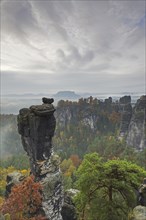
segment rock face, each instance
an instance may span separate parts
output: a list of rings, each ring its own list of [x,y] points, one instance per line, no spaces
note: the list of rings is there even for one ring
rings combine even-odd
[[[63,201],[63,190],[60,171],[59,166],[60,161],[58,156],[53,153],[52,143],[52,139],[55,130],[56,122],[54,115],[55,110],[53,104],[52,106],[53,99],[48,99],[44,97],[43,100],[44,103],[41,105],[36,105],[29,108],[24,108],[19,111],[18,120],[18,130],[21,135],[22,142],[24,149],[27,153],[30,159],[30,166],[32,174],[35,176],[36,181],[38,181],[42,184],[43,188],[43,192],[42,193],[43,197],[42,208],[48,220],[62,220],[61,212]]]
[[[146,148],[146,96],[143,96],[139,99],[138,99],[136,104],[133,109],[131,121],[130,120],[128,131],[127,139],[127,143],[129,146],[133,146],[137,148],[139,150],[144,150],[142,149]]]
[[[24,181],[25,176],[24,176],[20,173],[15,171],[15,172],[8,174],[7,176],[6,183],[7,181],[6,189],[6,193],[5,194],[7,198],[11,192],[11,188],[15,185],[19,184],[23,179]]]
[[[62,213],[63,220],[77,220],[78,217],[77,214],[75,206],[73,202],[73,198],[79,191],[75,189],[69,189],[71,190],[67,190],[65,193],[64,198],[64,205],[63,205],[61,213]]]
[[[103,101],[92,97],[85,99],[81,98],[78,102],[66,102],[62,100],[58,103],[58,107],[56,112],[56,116],[57,122],[58,127],[64,129],[68,127],[68,125],[73,125],[77,127],[86,127],[90,132],[90,129],[92,133],[99,133],[103,134],[107,132],[115,132],[114,128],[120,131],[118,135],[118,139],[122,139],[126,140],[128,146],[134,147],[138,150],[143,150],[146,146],[146,121],[145,123],[146,117],[146,96],[142,96],[137,102],[133,108],[133,103],[131,103],[131,96],[123,96],[117,101],[113,102],[111,97]],[[116,117],[116,120],[113,124],[113,122]]]
[[[119,111],[121,112],[121,116],[120,131],[120,136],[122,137],[126,135],[128,131],[128,129],[132,115],[132,111],[131,98],[130,96],[123,96],[125,97],[121,97],[119,101]]]
[[[132,220],[146,220],[146,207],[142,206],[136,206],[133,211],[133,218],[130,219]]]
[[[111,97],[105,100],[105,102],[89,97],[88,99],[82,99],[84,98],[79,99],[78,103],[76,102],[69,102],[65,104],[65,103],[62,99],[59,103],[58,101],[58,107],[56,113],[57,125],[60,127],[65,128],[67,125],[72,124],[76,126],[80,125],[79,124],[88,128],[93,132],[95,132],[99,129],[98,125],[101,124],[104,126],[103,123],[103,113],[104,111],[108,111],[110,113],[112,112],[113,106]]]

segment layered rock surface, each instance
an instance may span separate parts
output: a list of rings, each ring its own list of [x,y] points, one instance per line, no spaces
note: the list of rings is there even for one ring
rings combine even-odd
[[[129,146],[133,146],[137,148],[139,150],[144,150],[142,149],[146,148],[146,96],[143,96],[139,99],[138,99],[136,104],[133,109],[131,121],[130,121],[128,129],[127,142],[127,143]]]
[[[132,115],[132,111],[131,98],[130,96],[123,96],[125,97],[121,97],[119,101],[119,111],[121,112],[121,116],[120,131],[120,136],[125,136],[127,134],[128,130],[128,129]]]
[[[43,187],[42,196],[43,194],[42,208],[48,220],[62,220],[61,211],[63,203],[63,190],[60,171],[59,166],[59,157],[53,153],[52,140],[53,135],[55,130],[56,122],[54,115],[55,110],[53,104],[52,106],[53,99],[49,99],[43,98],[43,105],[37,105],[22,109],[19,111],[18,120],[18,130],[21,135],[22,142],[24,149],[27,153],[30,160],[30,164],[31,172],[35,177],[36,181],[39,181]]]
[[[108,131],[112,131],[112,125],[110,120],[109,122],[109,117],[112,113],[116,113],[119,117],[116,122],[118,127],[119,132],[118,139],[125,139],[128,146],[132,146],[138,150],[143,150],[146,146],[146,96],[142,96],[137,102],[133,108],[133,103],[131,103],[131,96],[124,96],[119,99],[119,101],[113,102],[111,97],[110,97],[104,101],[99,100],[95,98],[90,97],[87,99],[80,99],[78,103],[76,102],[70,102],[66,103],[62,100],[58,105],[56,113],[57,125],[63,129],[72,124],[77,127],[77,126],[82,127],[86,127],[90,129],[92,133],[103,133]],[[106,114],[108,115],[106,118]]]

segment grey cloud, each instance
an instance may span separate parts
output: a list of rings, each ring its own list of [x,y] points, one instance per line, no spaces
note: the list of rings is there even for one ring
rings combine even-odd
[[[10,91],[17,88],[19,92],[28,87],[28,91],[38,88],[40,91],[42,85],[44,89],[50,88],[60,89],[64,88],[69,89],[87,90],[90,88],[95,91],[98,89],[104,89],[108,88],[112,90],[123,87],[123,90],[129,82],[129,88],[138,83],[143,85],[143,81],[144,69],[142,73],[140,67],[145,65],[144,60],[145,33],[144,26],[140,26],[140,22],[144,22],[142,19],[144,15],[144,1],[64,1],[3,1],[2,6],[2,34],[6,38],[3,38],[5,55],[3,64],[9,69],[12,74],[5,73],[4,81]],[[132,75],[126,72],[129,68]],[[133,72],[136,68],[137,73]]]
[[[123,92],[138,92],[140,88],[143,93],[145,85],[143,73],[139,73],[129,74],[129,73],[118,76],[114,74],[101,73],[79,73],[81,74],[73,73],[72,75],[67,73],[49,74],[44,74],[43,71],[40,75],[32,73],[28,74],[20,72],[20,74],[13,72],[2,72],[2,83],[3,87],[2,89],[4,93],[26,93],[30,92],[37,93],[49,93],[56,92],[60,90],[72,90],[80,92],[86,91],[91,92]]]
[[[2,6],[2,29],[11,35],[11,34],[15,34],[15,36],[19,37],[19,34],[21,38],[24,34],[25,36],[25,29],[29,27],[34,27],[35,22],[34,21],[32,14],[31,15],[30,4],[26,1],[21,2],[15,1],[5,1]],[[4,26],[3,24],[4,22]]]

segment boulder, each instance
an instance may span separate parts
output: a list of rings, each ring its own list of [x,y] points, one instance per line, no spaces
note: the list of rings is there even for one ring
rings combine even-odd
[[[133,211],[133,219],[131,220],[146,220],[146,207],[142,206],[138,205],[140,206],[136,206]]]
[[[19,184],[23,179],[24,181],[25,176],[23,175],[19,172],[15,172],[17,171],[14,172],[7,175],[6,183],[7,181],[6,188],[6,193],[5,194],[7,198],[11,192],[11,188],[15,185]]]

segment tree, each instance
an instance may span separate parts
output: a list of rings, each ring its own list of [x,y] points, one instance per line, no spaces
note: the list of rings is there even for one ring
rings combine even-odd
[[[80,165],[81,161],[81,160],[77,154],[74,154],[70,156],[70,158],[72,161],[74,166],[77,167]]]
[[[74,172],[76,168],[74,165],[72,160],[70,159],[66,160],[68,159],[65,159],[61,162],[60,167],[60,168],[62,172],[63,176],[62,175],[63,179],[63,183],[64,187],[65,190],[71,188],[72,188],[72,182],[73,184],[72,179],[72,177]]]
[[[8,199],[5,200],[3,204],[0,208],[0,212],[1,210],[2,214],[6,214],[9,213],[11,218],[11,220],[30,219],[32,218],[30,217],[34,217],[34,219],[38,219],[36,218],[35,217],[36,213],[38,213],[41,206],[42,201],[42,197],[40,193],[40,192],[42,188],[40,184],[40,183],[34,181],[34,176],[30,176],[25,179],[19,184],[13,187],[9,196]],[[38,218],[41,219],[41,218],[42,217]]]
[[[135,205],[136,197],[135,193],[143,177],[146,176],[146,171],[140,167],[125,160],[108,160],[107,162],[103,162],[101,157],[99,157],[97,153],[93,153],[85,155],[83,162],[79,167],[77,171],[77,186],[80,192],[75,198],[75,202],[79,212],[80,219],[85,220],[89,219],[92,220],[126,220],[129,212]]]

